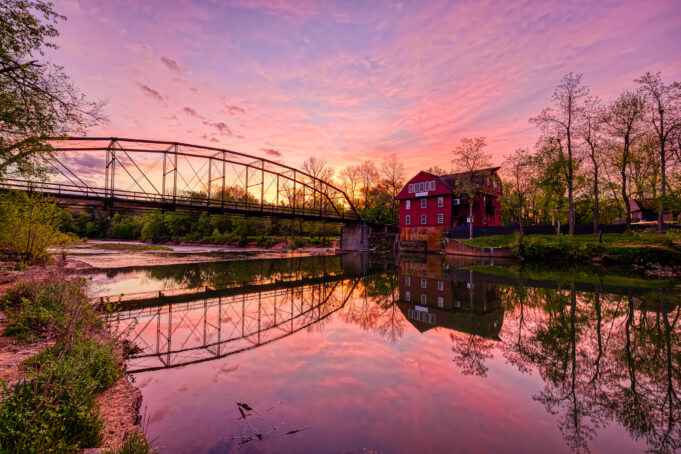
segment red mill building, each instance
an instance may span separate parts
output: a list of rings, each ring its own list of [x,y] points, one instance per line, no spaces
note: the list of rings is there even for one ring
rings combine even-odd
[[[461,173],[439,176],[422,171],[409,181],[396,197],[399,202],[399,219],[400,239],[405,241],[435,239],[439,242],[440,238],[449,231],[448,227],[469,224],[469,199],[461,194],[462,182],[469,178],[470,173]],[[500,203],[499,198],[502,194],[502,183],[497,173],[499,167],[473,171],[476,191],[473,200],[473,217],[472,221],[474,226],[499,226]]]

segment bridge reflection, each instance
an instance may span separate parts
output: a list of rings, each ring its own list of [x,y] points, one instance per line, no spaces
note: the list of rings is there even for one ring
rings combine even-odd
[[[117,317],[117,330],[141,349],[129,357],[127,363],[129,372],[134,373],[181,366],[219,358],[255,348],[283,338],[319,323],[344,306],[361,278],[338,277],[323,282],[278,288],[266,287],[261,291],[246,292],[213,298],[201,298],[181,303],[171,303],[120,312]]]

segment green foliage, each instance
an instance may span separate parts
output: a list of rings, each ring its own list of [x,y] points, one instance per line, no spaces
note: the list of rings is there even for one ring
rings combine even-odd
[[[38,156],[48,155],[52,149],[44,138],[60,136],[93,125],[101,120],[100,112],[102,103],[89,103],[71,82],[61,67],[46,61],[39,62],[46,48],[57,48],[53,41],[58,35],[55,24],[65,18],[54,11],[51,3],[40,0],[3,0],[0,5],[0,113],[0,178],[10,175],[35,176],[44,173]]]
[[[44,261],[47,257],[47,247],[68,242],[70,238],[60,232],[61,218],[61,211],[51,199],[40,195],[17,192],[11,192],[0,195],[0,247],[28,262],[37,261]]]
[[[138,218],[134,217],[123,218],[119,213],[116,213],[113,218],[112,223],[112,237],[118,239],[135,239],[140,238],[142,228],[142,224]]]
[[[19,284],[10,290],[1,302],[9,317],[8,333],[22,338],[47,331],[56,337],[56,344],[28,360],[25,365],[27,369],[26,377],[10,389],[3,383],[3,394],[0,406],[0,452],[69,452],[98,444],[101,427],[94,401],[96,395],[113,384],[123,374],[115,343],[105,339],[102,332],[103,322],[93,307],[85,291],[85,280],[56,273],[41,281],[30,281]]]
[[[3,400],[0,406],[0,452],[68,452],[98,444],[102,424],[95,408],[94,398],[100,392],[112,385],[122,374],[113,345],[82,339],[68,347],[64,345],[49,348],[30,360],[28,376],[10,390],[3,384]]]
[[[22,340],[27,340],[33,335],[38,335],[50,332],[58,336],[62,336],[70,330],[80,330],[90,327],[98,327],[102,323],[89,301],[86,292],[86,281],[82,278],[67,277],[62,274],[56,273],[46,280],[30,280],[21,282],[9,290],[0,302],[3,310],[7,313],[9,321],[5,332]]]
[[[107,449],[103,451],[103,454],[148,454],[155,453],[156,451],[151,444],[147,441],[145,437],[141,435],[137,432],[133,432],[130,436],[129,435],[121,445],[114,449]]]
[[[164,232],[165,234],[163,215],[160,213],[153,213],[143,217],[144,222],[141,231],[141,240],[147,242],[154,243],[162,241],[165,237]]]

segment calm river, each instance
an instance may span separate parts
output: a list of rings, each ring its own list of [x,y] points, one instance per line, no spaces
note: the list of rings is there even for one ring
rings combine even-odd
[[[673,452],[681,448],[681,328],[678,283],[594,274],[593,270],[549,273],[545,268],[525,274],[499,267],[487,267],[455,257],[418,256],[395,263],[391,256],[345,255],[233,261],[114,269],[92,275],[94,286],[101,295],[125,294],[117,326],[140,348],[127,362],[133,378],[142,393],[147,433],[163,453],[300,453],[601,452],[608,453]]]

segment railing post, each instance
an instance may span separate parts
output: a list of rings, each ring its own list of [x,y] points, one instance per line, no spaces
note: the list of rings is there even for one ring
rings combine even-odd
[[[211,189],[212,177],[212,159],[210,156],[208,159],[208,182],[206,191],[207,195],[207,200],[205,205],[210,206]]]

